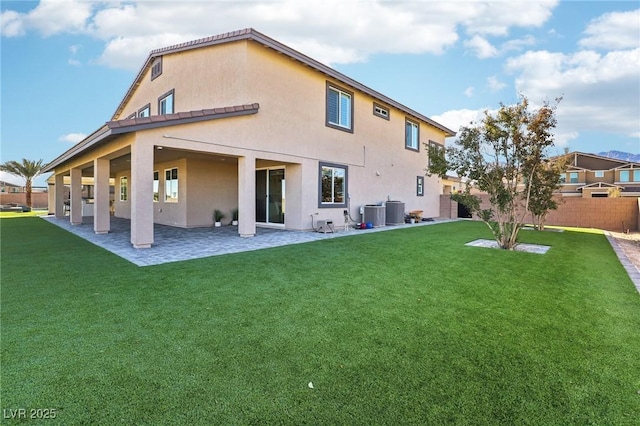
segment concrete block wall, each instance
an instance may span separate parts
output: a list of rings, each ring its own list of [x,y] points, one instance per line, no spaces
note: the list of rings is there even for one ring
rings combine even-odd
[[[0,203],[1,205],[14,203],[20,205],[26,205],[26,193],[22,192],[18,193],[0,193]],[[32,207],[35,208],[42,209],[47,208],[48,204],[48,193],[42,192],[32,192]]]
[[[618,232],[630,231],[635,232],[640,231],[640,198],[627,197],[609,198],[567,198],[558,197],[560,202],[557,210],[551,210],[547,216],[545,224],[550,225],[601,229]],[[440,218],[457,218],[457,203],[450,199],[449,195],[441,195]],[[480,207],[489,208],[488,195],[481,193],[482,202]],[[530,215],[526,215],[526,222],[531,223],[532,219]]]

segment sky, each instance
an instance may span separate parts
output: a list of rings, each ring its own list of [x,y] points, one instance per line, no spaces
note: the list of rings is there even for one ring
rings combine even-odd
[[[0,1],[1,36],[0,41],[0,162],[26,159],[49,162],[110,120],[151,50],[191,40],[251,27],[321,62],[456,131],[482,118],[485,111],[495,111],[502,104],[513,104],[526,95],[533,109],[562,96],[557,108],[556,149],[596,153],[613,150],[640,154],[640,1],[595,1],[513,0],[509,1],[331,0],[95,1],[78,0]],[[23,180],[0,172],[0,179],[23,185]],[[34,184],[43,186],[48,174],[37,179]]]

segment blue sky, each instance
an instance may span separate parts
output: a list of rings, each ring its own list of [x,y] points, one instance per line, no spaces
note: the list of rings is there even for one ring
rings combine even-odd
[[[640,1],[430,1],[318,0],[121,1],[1,1],[1,160],[42,159],[49,162],[110,119],[151,49],[235,30],[251,27],[326,64],[455,130],[481,117],[483,111],[516,102],[521,92],[535,105],[563,96],[557,112],[556,147],[585,152],[618,150],[640,155]],[[21,184],[20,180],[1,173],[0,179]],[[44,184],[45,175],[35,182]]]

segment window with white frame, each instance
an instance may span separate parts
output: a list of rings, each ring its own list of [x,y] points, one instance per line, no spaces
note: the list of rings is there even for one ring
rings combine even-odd
[[[154,203],[159,201],[159,172],[154,170],[153,175],[153,199]]]
[[[174,91],[173,89],[166,93],[158,99],[158,115],[174,114]]]
[[[578,183],[578,173],[576,172],[570,172],[569,174],[568,172],[569,178],[569,183]]]
[[[603,178],[604,176],[604,171],[600,170],[596,170],[598,171],[594,171],[594,174],[596,178]]]
[[[348,169],[344,166],[326,163],[320,163],[319,184],[319,207],[346,207],[347,182],[348,174]]]
[[[178,168],[173,168],[165,170],[165,202],[178,202]]]
[[[620,172],[620,182],[629,182],[630,180],[630,174],[629,170],[623,170],[621,171]]]
[[[406,119],[405,130],[405,148],[410,150],[419,151],[419,124],[408,119]]]
[[[128,180],[127,176],[123,176],[121,177],[120,178],[120,201],[127,201],[128,199]]]
[[[326,125],[344,131],[353,132],[353,93],[329,84],[327,82],[326,99]]]

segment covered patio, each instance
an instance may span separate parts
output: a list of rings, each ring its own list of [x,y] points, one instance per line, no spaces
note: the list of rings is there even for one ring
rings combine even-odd
[[[131,220],[111,216],[110,231],[104,235],[94,233],[93,217],[84,217],[81,224],[72,225],[68,217],[58,218],[51,215],[42,217],[51,223],[64,229],[139,266],[148,266],[207,257],[308,242],[332,238],[427,225],[443,221],[425,222],[418,224],[397,225],[363,230],[347,230],[336,228],[334,233],[322,233],[257,227],[254,238],[243,238],[238,235],[237,227],[233,226],[193,228],[183,228],[154,224],[155,243],[148,249],[140,250],[133,247],[130,242]]]

